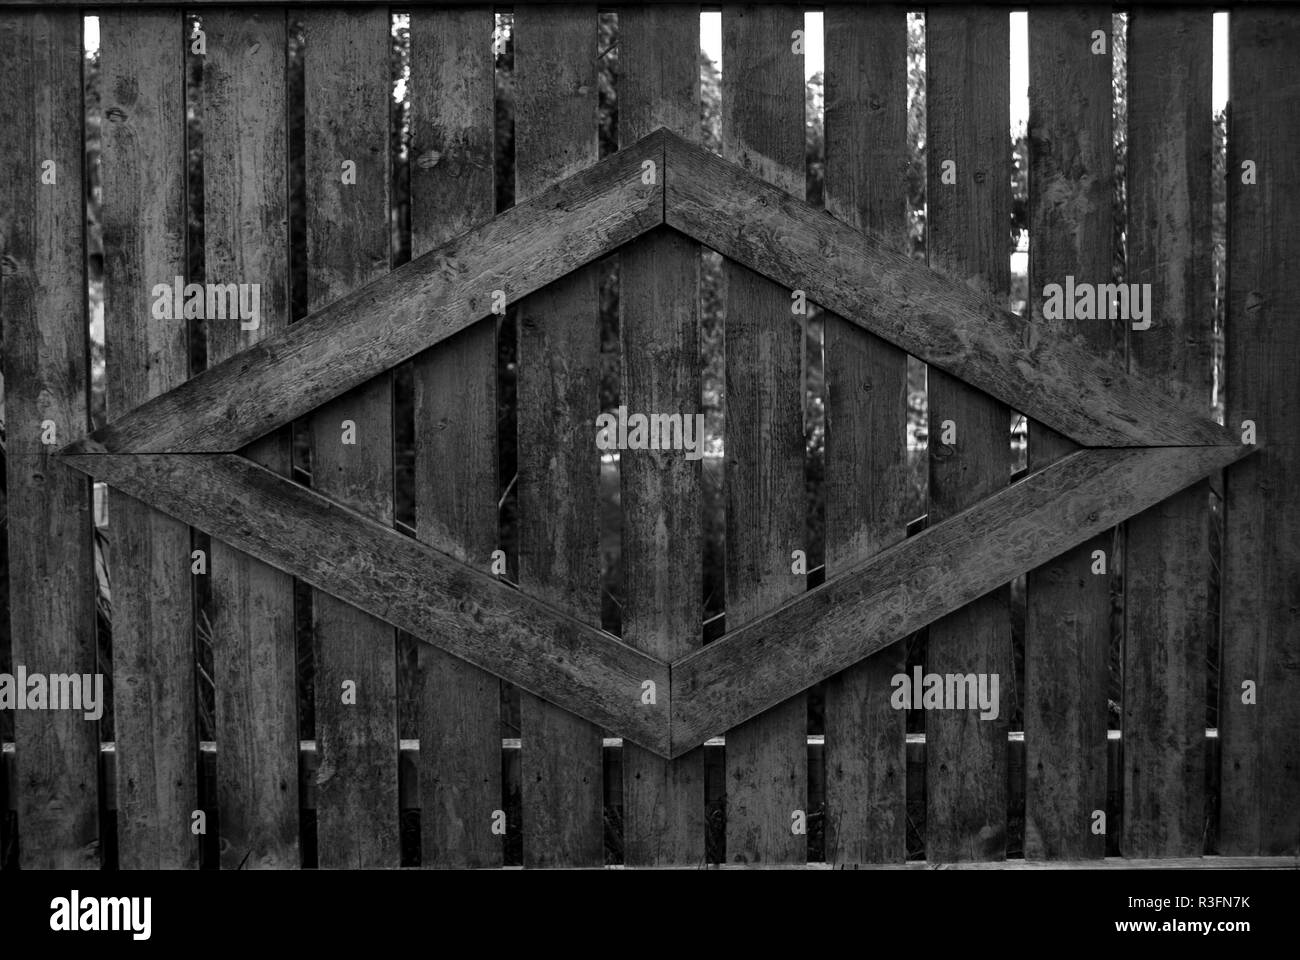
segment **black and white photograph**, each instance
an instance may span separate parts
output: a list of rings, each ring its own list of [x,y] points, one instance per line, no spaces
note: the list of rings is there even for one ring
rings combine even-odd
[[[764,935],[774,914],[898,920],[928,903],[961,904],[992,949],[1018,924],[1060,943],[1248,949],[1285,942],[1300,861],[1300,4],[1229,0],[767,3],[234,0],[0,0],[0,936],[9,944],[240,947],[255,936],[329,948],[401,905],[435,902],[439,924],[495,902],[555,919],[580,901],[628,922],[638,909],[708,910],[704,935]],[[929,946],[972,945],[969,925],[917,917]],[[425,947],[462,950],[440,932]]]

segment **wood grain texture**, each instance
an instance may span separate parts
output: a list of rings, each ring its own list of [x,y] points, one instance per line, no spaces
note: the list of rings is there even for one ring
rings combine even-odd
[[[1128,47],[1129,93],[1127,282],[1151,283],[1151,328],[1128,331],[1129,370],[1163,386],[1189,410],[1206,416],[1211,413],[1213,286],[1211,247],[1212,103],[1212,12],[1137,10],[1130,14]],[[1205,758],[1201,743],[1206,721],[1206,671],[1210,626],[1209,483],[1203,480],[1127,522],[1125,533],[1124,768],[1125,785],[1121,848],[1126,857],[1194,856],[1205,852]]]
[[[101,16],[102,168],[107,383],[109,416],[120,414],[178,385],[188,377],[186,321],[153,318],[151,288],[186,272],[186,168],[183,52],[185,48],[184,23],[179,7],[146,11],[103,11]],[[127,496],[111,497],[114,734],[117,744],[119,866],[129,869],[197,868],[199,844],[190,829],[192,812],[197,808],[197,752],[189,528]]]
[[[936,10],[927,16],[927,252],[930,265],[943,268],[996,301],[1009,290],[1010,151],[1007,138],[1009,37],[1008,14],[997,10],[973,8],[963,11]],[[1006,854],[1006,737],[1009,707],[990,719],[975,711],[931,711],[924,714],[927,740],[925,852],[929,861],[997,860]],[[971,385],[933,368],[928,372],[929,458],[929,522],[940,522],[1007,486],[1010,471],[1009,410]],[[1007,587],[999,587],[931,626],[925,656],[927,672],[998,675],[1003,705],[1014,701],[1014,676]],[[956,184],[941,183],[941,162],[951,159],[956,162]],[[955,443],[946,443],[942,436],[949,421],[955,426]]]
[[[688,461],[683,450],[627,450],[620,454],[621,503],[623,515],[622,561],[625,579],[622,631],[624,642],[668,661],[698,647],[702,639],[702,552],[700,498],[701,461]],[[622,249],[620,263],[619,296],[623,383],[620,400],[633,413],[681,413],[684,422],[701,411],[699,324],[699,246],[680,234],[662,227]],[[619,17],[619,137],[628,146],[661,125],[689,140],[698,140],[700,108],[698,51],[699,4],[629,9]],[[667,760],[634,745],[624,747],[623,839],[625,864],[635,866],[701,863],[705,857],[704,751],[701,747],[676,760]],[[670,690],[659,689],[656,696],[666,701]]]
[[[205,279],[210,283],[259,283],[259,323],[256,329],[242,330],[239,320],[207,320],[208,363],[220,363],[250,345],[287,329],[289,318],[286,14],[283,8],[251,11],[215,10],[202,19],[208,45],[203,67],[204,205]],[[293,583],[289,575],[213,539],[210,560],[216,736],[222,747],[217,773],[221,864],[224,869],[293,868],[300,866],[297,763],[298,729]],[[291,466],[290,431],[281,429],[249,446],[244,454],[269,469],[288,476]]]
[[[748,623],[804,590],[804,578],[791,572],[792,550],[805,549],[802,386],[802,318],[792,316],[790,293],[744,266],[724,263],[726,512],[726,614],[732,627]],[[803,9],[792,5],[728,5],[723,7],[722,155],[789,194],[802,197],[804,188],[804,55],[791,52],[791,34],[804,26]],[[802,863],[807,861],[806,835],[792,832],[793,811],[807,811],[806,698],[797,694],[728,732],[726,754],[726,861],[745,863]]]
[[[663,222],[663,184],[642,185],[640,172],[643,159],[663,160],[662,134],[654,136],[595,165],[572,165],[573,176],[434,250],[348,294],[313,304],[311,315],[293,324],[285,333],[256,344],[189,381],[180,389],[115,419],[69,452],[233,452],[489,315],[493,289],[503,289],[510,304],[611,251]],[[337,163],[327,172],[337,177]]]
[[[494,206],[494,13],[486,8],[411,14],[412,254],[418,256],[491,218]],[[413,375],[415,394],[415,504],[419,539],[481,570],[489,570],[497,539],[497,465],[496,320],[492,317],[466,328],[415,359]],[[496,677],[430,644],[420,644],[420,742],[432,745],[420,755],[422,866],[499,866],[503,856],[502,838],[492,835],[492,811],[502,808],[500,737],[500,683]]]
[[[674,755],[849,666],[977,598],[1077,544],[1253,451],[1250,447],[1216,447],[1082,450],[1034,473],[946,521],[905,540],[831,578],[820,587],[672,664],[673,698],[672,739]]]
[[[1008,860],[977,864],[944,864],[942,869],[1032,869],[1043,870],[1062,869],[1297,869],[1300,861],[1295,855],[1271,857],[1245,856],[1213,856],[1189,858],[1141,859],[1110,858],[1103,860]],[[402,779],[402,809],[419,809],[421,805],[416,770],[420,748],[417,741],[402,741],[400,765],[411,774]],[[315,809],[314,782],[318,762],[314,741],[302,741],[299,770],[303,809]],[[0,753],[0,797],[4,796],[5,777],[12,786],[14,779],[14,750],[7,742]],[[115,754],[105,748],[100,754],[101,769],[110,787],[104,802],[109,811],[115,810],[115,796],[111,789]],[[923,735],[908,740],[908,765],[923,768],[925,748]],[[941,866],[923,861],[909,861],[905,864],[893,863],[858,865],[854,868],[881,869],[935,869]],[[1008,743],[1011,768],[1023,762],[1024,739],[1011,738]],[[205,743],[203,753],[205,772],[213,768],[217,751]],[[1118,735],[1108,741],[1113,765],[1117,767],[1121,741]],[[1209,760],[1217,760],[1217,737],[1207,737],[1205,743]],[[518,752],[518,740],[501,742],[507,761]],[[720,753],[726,746],[720,739],[705,745],[705,750]],[[810,763],[814,763],[822,748],[818,743],[809,742]],[[620,749],[616,742],[604,748],[615,763]],[[832,865],[819,862],[802,865],[809,869],[830,869]],[[746,869],[742,864],[733,868],[723,865],[727,869]]]
[[[1227,177],[1229,281],[1226,333],[1226,424],[1236,432],[1247,418],[1255,422],[1263,451],[1227,473],[1219,723],[1222,740],[1219,853],[1296,855],[1300,839],[1300,741],[1300,622],[1296,583],[1300,581],[1300,507],[1294,494],[1300,481],[1300,334],[1293,311],[1300,296],[1300,191],[1300,72],[1295,69],[1300,27],[1293,10],[1233,10],[1230,29],[1230,102]],[[1256,683],[1256,704],[1242,703],[1244,681]],[[1243,163],[1256,163],[1256,184],[1242,183]]]
[[[667,752],[667,724],[656,724],[636,705],[642,679],[654,679],[661,690],[668,687],[667,665],[560,611],[350,508],[236,455],[88,455],[67,457],[67,464],[115,485],[265,561],[426,641],[441,643],[452,653],[662,754]]]
[[[519,571],[521,589],[589,623],[599,625],[601,580],[598,547],[599,455],[594,442],[599,402],[599,318],[596,268],[588,267],[571,272],[521,304],[518,311]],[[598,24],[595,4],[520,9],[515,13],[516,197],[526,198],[595,162],[598,156],[596,67]],[[523,846],[525,866],[594,866],[604,863],[602,742],[600,727],[526,692],[521,697]],[[641,709],[664,713],[662,704]]]
[[[73,11],[0,15],[0,127],[7,131],[0,175],[0,321],[3,325],[9,594],[9,636],[14,670],[21,665],[33,674],[96,674],[94,586],[85,573],[93,568],[91,496],[86,479],[70,472],[53,457],[56,446],[41,443],[44,422],[54,422],[58,444],[84,436],[89,426],[86,342],[82,116],[81,17]],[[100,862],[97,782],[98,722],[85,720],[84,711],[15,711],[18,777],[11,796],[16,803],[23,869],[97,869]],[[54,162],[55,184],[42,183],[45,162]]]
[[[825,551],[828,577],[903,539],[906,533],[906,476],[907,354],[841,317],[824,316],[826,404],[825,478],[826,504]],[[828,212],[843,221],[893,238],[895,250],[907,250],[907,23],[905,7],[866,8],[835,4],[825,9],[826,154],[825,193]],[[890,677],[904,671],[904,645],[897,644],[833,677],[825,686],[826,862],[837,864],[902,861],[906,853],[906,809],[905,713],[890,707]]]
[[[665,136],[669,168],[664,216],[669,225],[789,288],[805,289],[809,299],[860,325],[893,344],[1088,446],[1235,444],[1235,436],[1207,419],[1189,417],[1183,408],[1160,391],[1022,319],[954,277],[916,263],[895,250],[889,239],[851,228],[789,194],[676,137]]]
[[[1025,654],[1025,857],[1040,859],[1104,857],[1106,836],[1092,832],[1094,810],[1106,811],[1108,670],[1114,533],[1108,530],[1028,573]],[[1028,19],[1030,88],[1029,161],[1029,220],[1030,254],[1028,308],[1034,324],[1053,327],[1060,336],[1120,369],[1123,365],[1115,350],[1117,325],[1105,320],[1044,320],[1042,288],[1071,276],[1081,283],[1111,282],[1113,159],[1111,53],[1093,54],[1091,39],[1095,29],[1111,36],[1111,7],[1085,6],[1030,12]],[[1029,427],[1029,465],[1038,468],[1078,448],[1074,443],[1035,421]],[[1102,550],[1107,575],[1093,574],[1094,553]]]
[[[524,203],[298,324],[97,431],[68,452],[227,451],[237,448],[476,321],[488,307],[493,282],[481,282],[485,272],[512,298],[527,294],[636,237],[667,218],[672,226],[788,287],[800,286],[813,299],[888,340],[1004,400],[1050,421],[1080,443],[1124,446],[1235,442],[1233,435],[1209,421],[1189,420],[1175,402],[1043,331],[1035,337],[1016,315],[999,311],[968,288],[938,276],[889,249],[881,239],[854,230],[670,134],[654,134],[529,203]],[[640,165],[670,147],[667,197],[661,184],[641,185]],[[365,319],[373,312],[390,319],[378,333]],[[738,233],[721,227],[728,220],[745,225]]]
[[[309,309],[317,310],[384,274],[389,267],[388,190],[389,19],[386,11],[333,11],[304,14],[307,281]],[[392,626],[338,598],[319,591],[313,594],[316,730],[322,761],[317,777],[318,797],[317,829],[318,863],[323,868],[396,868],[400,862],[396,708],[396,647]],[[313,488],[385,525],[391,525],[393,505],[392,402],[390,375],[383,373],[318,408],[310,418]],[[344,162],[355,163],[355,183],[345,183]],[[354,425],[353,443],[344,443],[344,423]],[[344,702],[344,684],[353,683],[353,702]]]

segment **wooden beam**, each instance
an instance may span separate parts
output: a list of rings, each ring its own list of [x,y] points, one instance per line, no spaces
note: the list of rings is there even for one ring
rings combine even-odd
[[[790,294],[738,262],[723,263],[726,476],[725,597],[728,624],[745,624],[806,590],[806,576],[791,571],[792,549],[806,550],[805,519],[802,341],[807,318],[792,314]],[[803,56],[790,51],[790,36],[804,25],[803,9],[787,4],[763,6],[734,4],[723,7],[722,150],[729,161],[756,170],[784,193],[803,194],[805,184]],[[807,836],[792,830],[792,812],[807,811],[807,766],[801,749],[807,732],[807,698],[798,694],[729,731],[726,755],[726,860],[733,862],[804,863],[807,859]]]
[[[1127,280],[1151,284],[1151,329],[1128,332],[1129,371],[1163,387],[1189,410],[1211,411],[1213,364],[1212,138],[1213,12],[1139,9],[1131,11],[1128,28]],[[1211,518],[1209,481],[1201,481],[1129,520],[1124,531],[1124,647],[1123,651],[1124,803],[1119,846],[1125,854],[1144,857],[1192,856],[1206,852],[1205,755],[1197,743],[1206,718],[1207,658],[1210,647]]]
[[[726,256],[790,288],[806,290],[808,298],[1087,446],[1166,446],[1237,443],[1235,436],[1210,420],[1193,416],[1168,396],[1123,371],[1115,369],[1063,337],[1027,322],[959,281],[924,266],[895,250],[892,241],[844,224],[735,165],[670,134],[665,134],[667,168],[665,221]]]
[[[1266,449],[1226,473],[1219,723],[1223,733],[1220,852],[1235,854],[1296,854],[1300,847],[1300,679],[1300,626],[1296,614],[1296,585],[1300,580],[1300,503],[1295,492],[1300,481],[1300,332],[1295,305],[1300,299],[1300,140],[1300,72],[1296,71],[1295,51],[1300,41],[1300,21],[1291,9],[1234,10],[1230,22],[1230,91],[1227,173],[1228,247],[1228,314],[1226,322],[1226,424],[1238,432],[1249,419]],[[1246,160],[1253,163],[1254,177],[1244,177]],[[1245,682],[1253,683],[1254,697],[1246,698]]]
[[[1,621],[9,631],[0,646],[12,646],[12,663],[34,672],[93,675],[97,672],[91,498],[85,479],[60,468],[41,436],[51,424],[59,443],[83,436],[89,427],[82,135],[82,21],[73,11],[18,14],[7,10],[0,22],[0,127],[8,131],[0,167],[0,314],[4,337],[9,617]],[[96,761],[98,725],[76,710],[9,711],[22,752],[22,772],[10,795],[17,803],[23,869],[99,869],[100,855]],[[54,182],[42,182],[47,163],[53,164]]]
[[[190,375],[186,320],[153,317],[150,294],[153,285],[186,273],[185,16],[179,8],[105,11],[101,16],[102,157],[105,326],[108,409],[115,416],[177,386]],[[199,867],[199,841],[189,828],[198,800],[190,530],[132,498],[114,495],[111,500],[112,647],[115,733],[119,744],[118,863],[122,869],[186,869]]]
[[[905,538],[908,520],[907,436],[907,353],[842,317],[823,316],[825,405],[825,565],[832,575]],[[825,10],[826,151],[825,192],[827,211],[850,226],[870,228],[892,238],[897,251],[910,245],[907,224],[907,7],[833,4]],[[824,689],[825,759],[825,854],[827,862],[846,864],[905,860],[906,828],[905,712],[891,707],[889,678],[904,669],[905,645],[897,644],[829,679]]]
[[[277,336],[256,344],[185,383],[180,389],[158,396],[65,450],[70,453],[232,452],[391,368],[490,314],[494,290],[502,290],[509,304],[606,254],[662,222],[663,176],[650,185],[642,184],[642,161],[651,159],[663,169],[662,133],[654,133],[392,272],[323,307]]]
[[[672,752],[675,756],[898,640],[1095,534],[1167,497],[1212,472],[1252,452],[1252,447],[1204,447],[1079,451],[1027,477],[952,518],[874,556],[787,605],[672,664],[673,691]]]
[[[257,329],[244,331],[238,321],[209,321],[206,325],[209,364],[219,363],[255,342],[284,331],[289,321],[289,258],[286,15],[283,9],[240,11],[220,9],[203,16],[209,48],[203,62],[204,210],[205,278],[212,283],[251,282],[261,283],[261,317]],[[213,538],[210,563],[216,739],[224,745],[214,785],[219,807],[220,854],[222,869],[296,868],[301,865],[295,759],[298,718],[293,578]],[[291,466],[291,431],[282,428],[259,440],[244,452],[269,469],[287,475]]]
[[[667,665],[571,617],[378,522],[236,455],[83,455],[66,457],[66,463],[197,527],[226,542],[463,659],[663,755],[668,751],[667,724],[655,722],[640,702],[641,682],[653,679],[660,691],[669,689]]]
[[[597,267],[578,270],[522,303],[517,313],[518,509],[519,579],[522,590],[555,604],[579,619],[600,625],[601,577],[599,553],[599,453],[594,444],[594,423],[600,409],[599,377],[600,327]],[[519,7],[514,21],[516,192],[527,198],[599,156],[597,113],[598,14],[595,4],[585,3],[547,9]],[[568,867],[597,865],[604,862],[602,749],[599,727],[526,692],[520,698],[523,860],[527,866]],[[647,715],[667,716],[666,703],[639,707]]]
[[[419,256],[493,216],[494,204],[494,100],[493,11],[487,6],[443,11],[412,11],[410,22],[411,151],[410,184],[412,254]],[[497,317],[473,325],[417,357],[413,364],[415,461],[414,488],[417,536],[433,547],[487,571],[498,539]],[[423,868],[500,866],[505,838],[492,834],[493,810],[504,809],[500,744],[501,682],[494,676],[426,642],[417,647],[420,737],[435,747],[420,754],[419,777],[426,801],[420,824]]]
[[[1104,857],[1106,836],[1093,831],[1093,810],[1106,810],[1107,775],[1106,752],[1111,593],[1115,572],[1115,531],[1105,531],[1027,574],[1023,704],[1027,746],[1023,852],[1028,859],[1087,859]],[[1111,36],[1112,12],[1109,4],[1031,11],[1028,16],[1030,114],[1036,119],[1028,130],[1030,251],[1028,311],[1034,323],[1048,325],[1119,369],[1117,324],[1099,320],[1042,320],[1042,287],[1071,275],[1080,281],[1100,283],[1111,280],[1113,211],[1112,66],[1110,48],[1101,56],[1080,40],[1098,29]],[[1078,449],[1075,444],[1035,420],[1028,425],[1028,465],[1037,469]],[[1094,553],[1102,550],[1107,574],[1094,573]]]
[[[1009,236],[1011,153],[1005,128],[1009,98],[1010,33],[1006,11],[975,7],[933,11],[926,19],[927,95],[926,119],[927,179],[926,248],[928,264],[1003,305],[1010,287]],[[927,739],[924,851],[931,861],[990,860],[1005,858],[1008,820],[1006,735],[1009,709],[988,717],[972,711],[941,710],[922,713]],[[1007,487],[1010,476],[1010,412],[1004,404],[942,370],[927,371],[928,451],[928,523],[937,524]],[[1008,586],[1004,583],[930,625],[923,660],[925,669],[939,674],[972,672],[999,677],[1004,700],[1012,703],[1017,695],[1011,637]],[[944,183],[940,158],[955,162],[954,182]]]
[[[388,114],[391,96],[387,75],[391,25],[386,11],[335,8],[310,11],[301,18],[307,54],[303,60],[306,272],[309,309],[317,309],[382,278],[390,266]],[[316,592],[311,597],[313,651],[314,721],[325,775],[318,778],[317,861],[320,868],[380,869],[400,867],[401,853],[397,774],[392,747],[397,737],[396,636],[391,626],[336,597]],[[313,410],[305,425],[311,440],[312,488],[387,526],[393,523],[393,406],[391,374],[383,372]],[[356,182],[346,181],[339,168],[351,159]],[[369,326],[383,330],[381,314],[372,315]],[[341,693],[349,684],[354,697],[346,702]],[[353,772],[351,776],[329,775],[334,770]],[[317,330],[322,345],[331,342]]]
[[[678,450],[624,450],[620,455],[624,589],[621,635],[629,644],[665,659],[686,654],[702,644],[701,460],[690,461]],[[681,412],[684,421],[700,412],[699,286],[700,246],[676,231],[662,228],[628,245],[620,254],[619,297],[623,383],[620,399],[632,412]],[[699,5],[652,6],[623,13],[619,19],[619,136],[626,144],[662,124],[687,139],[699,138]],[[624,790],[623,821],[625,863],[632,866],[699,863],[705,856],[705,774],[703,749],[669,761],[633,745],[623,753]]]

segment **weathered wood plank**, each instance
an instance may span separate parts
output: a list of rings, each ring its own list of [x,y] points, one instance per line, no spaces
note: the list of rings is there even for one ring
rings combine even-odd
[[[307,275],[309,309],[319,309],[388,271],[389,264],[388,193],[389,18],[386,11],[329,10],[304,15]],[[399,817],[396,757],[396,638],[391,626],[332,595],[313,594],[316,730],[322,758],[317,819],[318,864],[323,868],[395,868],[400,864]],[[391,377],[384,373],[319,407],[310,418],[313,488],[386,525],[391,525],[393,505]],[[355,362],[357,358],[341,354],[335,362]]]
[[[67,457],[68,464],[114,485],[321,589],[487,670],[660,753],[667,752],[667,728],[638,707],[641,681],[652,678],[661,690],[668,689],[667,665],[546,604],[314,491],[305,488],[236,455],[87,455]]]
[[[286,330],[289,319],[286,15],[283,7],[249,11],[216,10],[202,19],[207,41],[203,78],[205,280],[210,283],[259,283],[259,325],[246,331],[239,320],[207,320],[208,363],[219,363],[256,342]],[[215,540],[211,542],[212,628],[217,741],[222,745],[216,778],[223,869],[300,867],[296,757],[298,730],[293,584],[291,576]],[[291,466],[290,431],[280,429],[252,445],[244,453],[269,469],[288,476]]]
[[[582,621],[599,625],[601,588],[597,530],[599,456],[593,440],[599,405],[599,330],[597,276],[594,266],[575,270],[521,303],[518,314],[519,568],[521,588],[564,609]],[[544,9],[522,8],[515,13],[516,195],[525,199],[598,160],[596,71],[598,27],[596,5],[577,4]],[[526,692],[521,697],[523,845],[525,866],[592,866],[604,863],[601,730],[596,725]],[[665,704],[641,708],[648,712],[665,712]]]
[[[994,589],[1052,557],[1253,451],[1251,447],[1212,447],[1080,451],[1034,473],[954,517],[877,554],[764,617],[673,663],[673,755],[845,668]]]
[[[700,461],[687,460],[682,450],[628,450],[620,455],[621,502],[623,514],[622,560],[625,584],[622,627],[623,641],[667,661],[696,649],[702,643]],[[619,301],[623,382],[621,400],[632,413],[681,413],[684,422],[700,412],[699,293],[699,245],[675,231],[660,229],[630,244],[621,253]],[[691,141],[699,138],[699,6],[682,4],[628,10],[619,16],[619,133],[621,144],[630,145],[661,125]],[[623,810],[624,861],[630,866],[702,863],[705,856],[704,749],[700,748],[669,761],[633,744],[623,750],[624,791]],[[670,691],[661,688],[656,695],[666,701]]]
[[[804,579],[791,573],[792,550],[805,549],[804,528],[802,325],[791,313],[791,294],[740,264],[724,264],[726,360],[726,611],[729,625],[746,624],[805,589]],[[722,147],[724,156],[794,196],[804,195],[804,55],[791,52],[791,34],[804,26],[803,8],[791,5],[737,6],[723,7]],[[804,863],[807,859],[806,835],[792,832],[792,815],[807,808],[807,766],[803,748],[807,729],[807,699],[797,694],[728,732],[726,755],[726,859],[731,862]]]
[[[1105,835],[1093,832],[1093,811],[1106,809],[1107,775],[1106,750],[1113,532],[1106,531],[1028,573],[1027,582],[1024,710],[1026,761],[1024,854],[1030,859],[1099,858],[1105,854]],[[1034,324],[1050,326],[1082,348],[1120,368],[1123,361],[1114,356],[1115,324],[1105,320],[1044,320],[1042,288],[1072,275],[1079,282],[1102,284],[1111,280],[1113,155],[1110,46],[1103,56],[1093,52],[1092,35],[1096,29],[1110,37],[1112,13],[1110,6],[1031,11],[1029,18],[1029,311]],[[1029,464],[1036,469],[1077,449],[1074,443],[1035,421],[1029,427]],[[1101,550],[1107,575],[1093,573],[1095,552]]]
[[[964,11],[933,11],[926,20],[927,86],[927,251],[930,264],[944,268],[996,301],[1009,290],[1010,151],[1007,130],[1009,87],[1009,26],[1006,12],[974,8]],[[1006,709],[987,719],[977,711],[936,710],[924,714],[927,740],[925,852],[929,861],[994,860],[1006,855]],[[1010,475],[1009,410],[972,386],[933,368],[928,373],[929,449],[929,521],[938,523],[1006,486]],[[1001,586],[931,626],[925,656],[927,672],[995,675],[1008,702],[1014,681],[1007,588]],[[956,163],[955,184],[942,183],[942,163]]]
[[[1193,418],[1171,398],[1048,331],[1038,329],[960,281],[923,266],[895,251],[888,239],[850,228],[777,188],[676,137],[666,136],[669,168],[665,215],[668,224],[789,288],[805,289],[809,299],[844,316],[897,346],[1088,446],[1235,444],[1236,437],[1209,420]]]
[[[151,288],[186,272],[186,172],[184,84],[185,25],[179,8],[144,11],[104,10],[101,15],[103,241],[105,260],[105,321],[110,415],[118,415],[176,386],[188,376],[186,321],[153,318]],[[189,528],[128,496],[114,495],[111,502],[114,697],[119,810],[116,818],[121,868],[190,868],[198,866],[198,839],[190,832],[191,814],[197,807],[197,743],[195,727]]]
[[[493,11],[484,7],[411,14],[412,253],[417,256],[492,218],[494,206],[494,102]],[[482,570],[488,570],[497,541],[496,323],[493,317],[464,329],[415,359],[415,500],[418,536],[426,543]],[[421,742],[433,745],[420,758],[422,866],[500,866],[503,855],[502,839],[492,834],[492,811],[502,808],[500,737],[500,683],[494,676],[430,644],[419,645]]]
[[[1128,332],[1129,371],[1159,383],[1190,411],[1211,414],[1213,281],[1211,250],[1212,104],[1212,11],[1160,11],[1137,8],[1130,14],[1128,41],[1129,100],[1127,281],[1151,284],[1151,327]],[[1200,742],[1205,725],[1206,663],[1209,646],[1209,483],[1203,480],[1127,522],[1125,533],[1124,802],[1121,848],[1130,857],[1195,856],[1205,851],[1205,758]]]
[[[174,392],[112,421],[69,452],[231,452],[286,424],[489,315],[493,289],[503,289],[510,304],[604,255],[663,221],[663,179],[650,186],[641,182],[641,161],[654,158],[662,166],[662,135],[654,135],[634,148],[619,151],[599,164],[568,170],[574,176],[356,291],[334,299],[285,331],[204,372]]]
[[[0,127],[7,131],[0,169],[0,317],[3,327],[8,541],[11,663],[35,674],[96,674],[94,593],[87,572],[93,569],[90,491],[85,479],[60,466],[52,456],[57,446],[41,442],[45,423],[53,422],[57,445],[84,436],[89,427],[86,334],[82,116],[81,19],[77,12],[47,12],[0,15]],[[17,806],[22,866],[26,869],[97,869],[100,863],[97,782],[98,724],[76,711],[16,711],[13,716],[21,772],[11,796]],[[44,183],[51,162],[54,182]]]
[[[1244,420],[1254,420],[1263,452],[1227,473],[1219,723],[1223,740],[1219,847],[1223,854],[1296,854],[1300,841],[1300,739],[1300,623],[1296,615],[1296,585],[1300,570],[1300,507],[1294,494],[1300,482],[1300,333],[1293,310],[1300,299],[1300,190],[1300,77],[1294,53],[1300,44],[1300,23],[1292,9],[1232,11],[1228,158],[1229,302],[1226,329],[1227,426],[1238,433]],[[1243,683],[1255,683],[1256,703],[1243,704]],[[1245,161],[1255,163],[1255,184],[1243,183]]]
[[[825,487],[826,494],[825,559],[828,576],[904,538],[906,531],[906,464],[907,354],[839,316],[824,316],[824,353],[826,396]],[[907,23],[905,6],[870,8],[829,5],[824,14],[826,81],[826,207],[833,216],[855,227],[865,226],[893,238],[896,251],[907,249]],[[890,677],[904,671],[904,647],[899,643],[828,680],[824,696],[826,787],[825,862],[844,864],[905,860],[906,812],[905,713],[890,706]]]

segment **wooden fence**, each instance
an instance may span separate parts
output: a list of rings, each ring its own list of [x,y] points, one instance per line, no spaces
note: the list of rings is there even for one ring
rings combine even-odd
[[[1300,469],[1300,8],[1246,3],[1230,8],[1224,425],[1213,422],[1212,8],[1151,5],[1127,11],[1126,282],[1150,284],[1150,327],[1044,313],[1045,285],[1113,282],[1112,7],[1031,4],[1029,29],[1029,317],[1008,312],[1008,8],[936,4],[925,10],[927,265],[906,255],[907,7],[825,6],[825,210],[805,203],[804,7],[723,6],[722,155],[700,146],[699,5],[618,6],[618,150],[601,160],[597,136],[598,8],[586,4],[513,8],[515,205],[495,208],[493,8],[410,5],[410,262],[390,271],[390,9],[382,5],[201,4],[204,280],[261,283],[260,325],[208,324],[205,369],[192,377],[185,322],[159,317],[154,286],[187,274],[186,11],[143,2],[85,10],[65,2],[0,12],[0,195],[11,669],[46,675],[99,673],[91,477],[110,486],[113,726],[68,710],[16,710],[1,783],[0,851],[22,867],[562,866],[807,863],[812,833],[826,865],[976,862],[1296,858],[1300,853],[1300,514],[1292,486]],[[598,541],[599,259],[618,252],[622,405],[633,411],[694,414],[700,406],[700,253],[706,247],[725,256],[726,634],[703,644],[700,465],[677,450],[624,450],[620,459],[624,592],[620,636],[602,630]],[[99,15],[108,426],[90,430],[82,26],[86,11]],[[791,291],[825,309],[825,569],[812,578],[791,557],[806,546],[802,329]],[[1023,731],[973,710],[925,710],[921,736],[894,698],[909,638],[926,629],[925,672],[1022,678]],[[498,317],[504,301],[517,328],[517,581],[503,575],[498,518]],[[904,508],[908,353],[929,363],[929,501],[922,533]],[[413,359],[415,535],[394,528],[393,368]],[[212,613],[213,740],[200,739],[196,718],[195,603],[203,590]],[[302,98],[306,262],[290,244],[290,100]],[[296,630],[310,608],[315,737],[300,739]],[[1010,483],[1009,410],[1030,416],[1030,469]],[[1008,583],[1026,576],[1023,667],[1014,662]],[[418,698],[418,739],[400,738],[395,707],[406,670]],[[302,21],[302,91],[291,90],[286,54],[291,17]],[[519,690],[519,737],[502,741],[502,680]],[[311,439],[310,487],[292,472],[292,424]],[[1123,643],[1112,665],[1113,586],[1123,570]],[[290,324],[293,270],[306,270],[307,316]],[[1107,730],[1110,676],[1119,669],[1121,730]],[[1206,731],[1207,677],[1217,675],[1217,725]],[[405,633],[421,641],[415,663],[401,656]],[[809,736],[809,690],[824,719]]]

